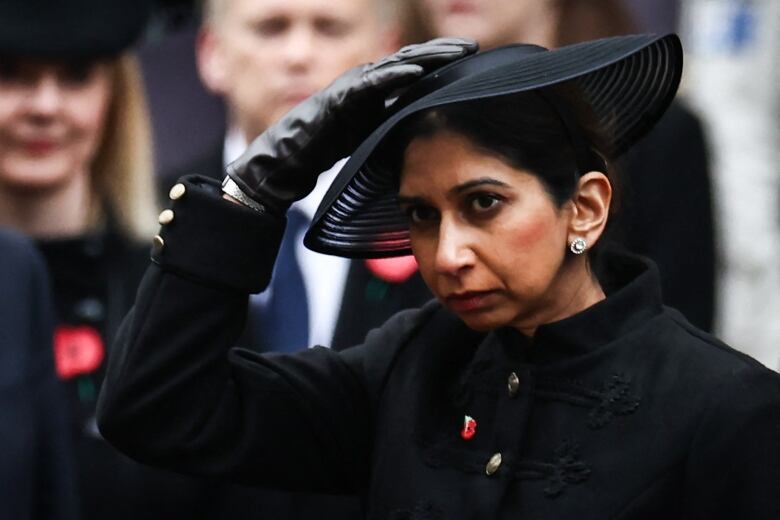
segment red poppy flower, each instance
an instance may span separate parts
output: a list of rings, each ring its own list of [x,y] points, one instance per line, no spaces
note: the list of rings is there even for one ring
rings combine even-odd
[[[469,440],[473,438],[476,433],[476,429],[477,425],[476,421],[469,415],[465,415],[464,418],[463,426],[461,430],[461,437],[465,440]]]
[[[102,339],[97,330],[89,326],[71,326],[63,325],[56,328],[54,340],[54,355],[57,374],[62,379],[69,379],[79,375],[93,373],[101,364],[105,355],[105,351]]]
[[[393,283],[401,283],[407,280],[417,271],[418,267],[416,260],[412,255],[391,258],[369,259],[365,261],[367,267],[372,273],[376,277],[386,282]]]

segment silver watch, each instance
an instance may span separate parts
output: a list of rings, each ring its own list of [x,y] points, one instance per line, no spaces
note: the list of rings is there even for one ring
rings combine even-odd
[[[266,211],[265,207],[261,204],[248,196],[229,176],[226,175],[222,183],[222,192],[237,200],[243,205],[262,213]]]

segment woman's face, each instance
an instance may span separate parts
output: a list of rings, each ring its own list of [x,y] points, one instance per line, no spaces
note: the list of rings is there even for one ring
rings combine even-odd
[[[483,49],[519,42],[533,43],[545,45],[551,44],[546,36],[549,25],[555,23],[554,3],[549,0],[524,1],[520,0],[423,0],[421,4],[422,12],[435,36],[455,35],[473,38],[478,41]]]
[[[100,144],[109,103],[111,82],[108,64],[101,62],[59,62],[5,59],[0,61],[0,184],[17,189],[35,190],[56,188],[79,174],[87,173]]]
[[[528,172],[511,167],[496,156],[480,150],[467,138],[455,133],[440,132],[431,137],[415,138],[406,150],[401,176],[399,196],[402,209],[409,219],[412,248],[424,279],[439,300],[474,330],[488,330],[503,326],[512,326],[524,331],[533,331],[537,325],[565,317],[571,300],[570,270],[566,259],[571,211],[568,204],[558,208],[539,180]]]

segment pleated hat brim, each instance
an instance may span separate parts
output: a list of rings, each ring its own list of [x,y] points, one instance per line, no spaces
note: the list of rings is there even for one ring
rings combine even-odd
[[[305,245],[314,251],[352,258],[378,258],[411,254],[407,220],[400,212],[396,198],[397,182],[393,174],[373,163],[372,156],[379,144],[397,124],[414,113],[444,105],[520,93],[574,81],[592,108],[609,141],[607,153],[614,158],[619,156],[652,128],[667,108],[676,94],[682,71],[682,48],[677,35],[632,35],[608,38],[550,50],[524,45],[509,46],[474,55],[449,65],[421,79],[395,103],[389,117],[363,141],[343,167],[323,199],[304,240]]]

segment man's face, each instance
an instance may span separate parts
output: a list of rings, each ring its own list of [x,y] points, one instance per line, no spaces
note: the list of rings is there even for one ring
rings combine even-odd
[[[211,90],[225,97],[233,123],[241,129],[248,140],[252,139],[291,108],[316,91],[326,86],[339,74],[356,65],[374,60],[389,50],[388,39],[382,37],[382,27],[374,0],[221,0],[224,4],[216,12],[211,24],[205,27],[199,42],[199,61],[203,78]]]

